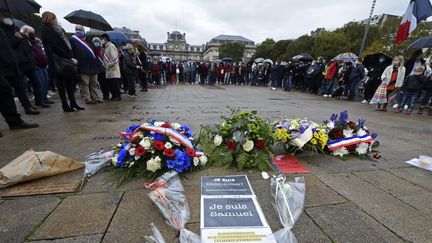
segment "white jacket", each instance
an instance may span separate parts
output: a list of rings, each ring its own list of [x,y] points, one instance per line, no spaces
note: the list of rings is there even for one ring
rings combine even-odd
[[[401,87],[403,84],[405,76],[405,72],[406,70],[404,66],[402,66],[398,68],[398,73],[395,86],[397,88]],[[381,76],[381,80],[387,84],[389,84],[392,75],[393,69],[393,65],[391,65],[386,68]]]
[[[121,78],[119,63],[118,51],[114,44],[110,42],[108,42],[104,50],[104,64],[106,71],[106,78],[108,79],[117,78]]]

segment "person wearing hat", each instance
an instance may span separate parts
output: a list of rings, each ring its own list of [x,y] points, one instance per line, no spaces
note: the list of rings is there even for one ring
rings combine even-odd
[[[105,33],[101,35],[101,43],[103,48],[103,56],[105,71],[105,76],[108,87],[112,97],[109,99],[112,101],[121,101],[120,82],[121,74],[119,64],[119,58],[118,51],[116,47],[112,42],[108,34]]]
[[[135,56],[134,58],[134,53],[132,44],[129,43],[125,46],[124,51],[125,49],[124,54],[122,66],[123,66],[123,70],[125,77],[126,82],[127,80],[128,86],[128,96],[131,97],[137,97],[135,89],[135,86],[137,71],[141,69],[141,66],[137,65],[136,60]]]

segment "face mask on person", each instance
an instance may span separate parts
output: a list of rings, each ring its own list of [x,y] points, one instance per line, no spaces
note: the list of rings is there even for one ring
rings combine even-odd
[[[3,23],[9,26],[12,26],[13,24],[13,20],[10,18],[8,17],[3,19]]]
[[[94,44],[93,45],[96,47],[100,47],[101,46],[101,42],[97,41],[92,43]]]
[[[82,38],[85,37],[85,33],[83,31],[79,30],[78,29],[75,33],[75,35]]]

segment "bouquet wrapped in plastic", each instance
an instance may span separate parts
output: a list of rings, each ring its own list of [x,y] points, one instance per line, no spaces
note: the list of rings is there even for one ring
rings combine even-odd
[[[280,176],[271,179],[271,193],[274,200],[272,204],[277,212],[281,223],[285,227],[272,235],[277,242],[292,243],[296,243],[297,240],[291,230],[300,216],[303,211],[304,207],[305,193],[306,188],[305,187],[304,177],[296,177],[294,182],[286,182],[286,177],[283,175],[278,175]]]
[[[152,183],[145,183],[144,185],[148,191],[148,196],[155,204],[159,209],[168,225],[180,232],[179,242],[196,243],[200,242],[200,237],[194,233],[186,229],[185,228],[185,224],[189,221],[190,213],[184,189],[176,172],[174,171],[169,171],[158,178]],[[157,229],[153,226],[153,240],[158,243],[165,242],[160,234],[155,234]]]

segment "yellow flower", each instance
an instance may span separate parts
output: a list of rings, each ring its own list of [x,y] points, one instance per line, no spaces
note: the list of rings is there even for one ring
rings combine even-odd
[[[317,139],[313,138],[310,140],[313,145],[317,145],[318,142]]]
[[[284,129],[277,129],[276,131],[276,135],[277,139],[283,142],[287,142],[290,138],[291,137],[287,130],[288,129],[282,128]]]

